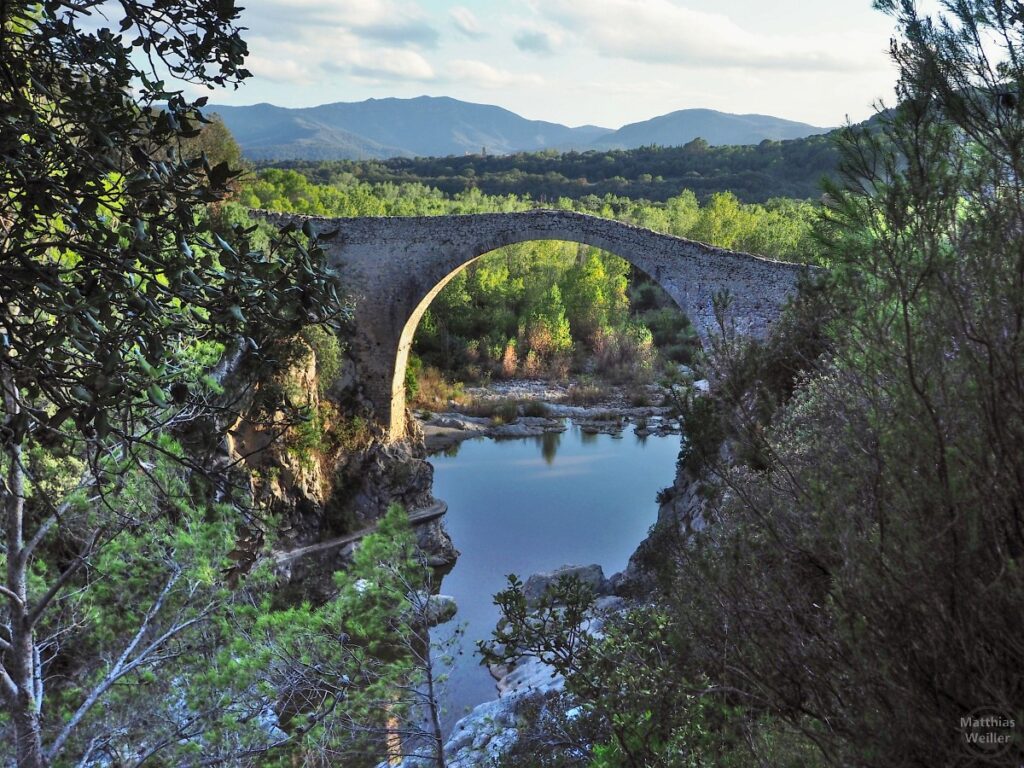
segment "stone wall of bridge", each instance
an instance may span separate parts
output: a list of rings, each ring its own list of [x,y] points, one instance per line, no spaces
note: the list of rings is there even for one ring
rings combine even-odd
[[[339,230],[338,237],[324,245],[333,266],[338,270],[354,307],[356,335],[351,344],[365,391],[395,441],[405,437],[405,372],[415,330],[431,301],[456,274],[479,257],[502,246],[533,240],[556,240],[576,242],[598,247],[624,258],[656,280],[688,316],[703,341],[716,326],[712,299],[723,290],[730,294],[729,317],[739,332],[764,337],[807,267],[722,249],[610,220],[569,211],[537,210],[524,212],[415,217],[322,218],[277,214],[259,214],[276,223],[310,220],[318,231]]]

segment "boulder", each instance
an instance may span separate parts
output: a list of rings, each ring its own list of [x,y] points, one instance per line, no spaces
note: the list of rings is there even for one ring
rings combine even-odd
[[[524,587],[524,593],[528,603],[533,604],[539,601],[546,591],[562,577],[575,577],[585,584],[590,586],[597,595],[607,593],[608,583],[601,566],[597,564],[590,565],[566,565],[549,572],[536,573],[529,577]]]
[[[428,599],[426,609],[426,618],[429,626],[433,627],[448,621],[456,615],[458,608],[456,601],[452,596],[444,595],[431,595]]]

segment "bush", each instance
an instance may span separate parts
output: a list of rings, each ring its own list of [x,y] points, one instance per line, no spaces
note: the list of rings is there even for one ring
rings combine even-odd
[[[312,325],[304,329],[301,333],[302,338],[310,346],[315,356],[315,361],[318,380],[318,388],[321,395],[325,394],[338,379],[342,368],[342,345],[336,333],[330,329],[319,325]]]
[[[441,371],[432,366],[428,366],[416,375],[416,389],[415,394],[408,397],[410,406],[435,411],[447,409],[451,403],[458,404],[465,400],[464,385],[460,382],[449,382]]]
[[[587,406],[596,404],[607,400],[610,396],[610,390],[603,386],[593,383],[581,383],[571,385],[568,389],[564,399],[567,404],[575,406]]]
[[[514,378],[518,369],[518,357],[515,339],[510,339],[506,344],[501,357],[500,370],[500,375],[505,378]]]
[[[631,323],[621,330],[602,329],[594,334],[592,344],[598,371],[613,381],[650,381],[654,368],[655,352],[651,332],[642,325]]]
[[[630,393],[629,398],[630,405],[633,407],[648,407],[650,404],[650,397],[648,392],[644,389],[636,389]]]
[[[505,424],[515,422],[519,415],[519,410],[517,402],[513,401],[501,401],[497,403],[492,411],[491,416],[497,423]]]
[[[410,354],[408,358],[405,376],[405,385],[407,401],[412,402],[416,400],[419,389],[419,377],[423,367],[423,362],[416,354]]]
[[[549,417],[550,410],[546,404],[540,401],[534,400],[526,400],[521,403],[521,408],[524,416],[531,417]]]

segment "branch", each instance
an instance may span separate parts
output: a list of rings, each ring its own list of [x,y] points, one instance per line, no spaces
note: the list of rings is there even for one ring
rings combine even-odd
[[[1,661],[0,663],[0,693],[2,693],[4,699],[11,703],[15,701],[18,691],[18,687],[8,673]]]
[[[198,618],[174,627],[148,646],[136,659],[129,663],[129,658],[141,642],[152,622],[163,606],[165,599],[179,579],[181,574],[179,569],[173,573],[143,619],[138,630],[106,676],[95,686],[58,735],[48,751],[48,757],[51,761],[59,754],[72,732],[77,727],[88,712],[106,692],[123,676],[140,665],[157,645],[198,620]]]
[[[87,557],[91,552],[102,529],[97,529],[82,551],[71,564],[60,575],[56,581],[32,609],[27,617],[28,627],[32,628],[38,623],[44,611],[86,561]]]
[[[92,739],[82,757],[77,764],[77,768],[86,768],[90,763],[90,759],[97,748],[104,741],[103,737],[97,736]]]
[[[70,508],[72,502],[69,500],[64,502],[54,510],[52,514],[42,523],[33,535],[22,549],[22,557],[27,561],[31,554],[42,541],[45,536],[52,528]],[[70,496],[90,486],[87,478],[83,478],[80,482],[80,484],[67,494]]]
[[[21,599],[17,594],[6,587],[0,584],[0,595],[6,596],[10,600],[16,604],[17,606],[22,607],[23,603]]]

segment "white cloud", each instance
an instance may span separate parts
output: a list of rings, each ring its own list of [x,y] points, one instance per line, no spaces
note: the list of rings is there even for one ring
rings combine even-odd
[[[671,0],[590,0],[586,4],[573,0],[546,0],[534,6],[540,14],[559,24],[584,44],[593,46],[601,55],[651,63],[715,67],[748,67],[799,70],[857,71],[865,64],[847,40],[844,45],[818,37],[812,40],[749,32],[724,14],[695,11]]]
[[[450,11],[452,22],[457,29],[465,35],[475,39],[485,36],[485,31],[483,26],[473,12],[467,8],[462,6],[455,6]]]
[[[544,81],[540,75],[529,73],[517,73],[495,67],[484,62],[473,60],[457,60],[450,62],[448,69],[450,79],[465,84],[473,85],[481,88],[494,89],[521,86],[542,85]]]
[[[417,4],[395,0],[259,0],[243,13],[243,23],[262,34],[296,34],[302,36],[317,35],[328,30],[345,30],[362,39],[382,41],[394,45],[406,44],[430,48],[437,47],[440,34]]]
[[[422,82],[434,80],[437,76],[430,63],[421,55],[415,51],[396,49],[352,50],[345,58],[344,64],[351,73],[361,77],[379,80],[418,81]]]
[[[309,83],[314,75],[307,66],[292,59],[269,58],[262,56],[251,54],[247,57],[245,66],[255,76],[272,82],[302,85]]]
[[[422,14],[418,6],[398,0],[259,0],[243,20],[252,30],[245,35],[251,52],[246,64],[258,79],[280,84],[322,86],[349,78],[376,83],[423,83],[436,79],[435,70],[422,51],[437,43],[438,34]]]

